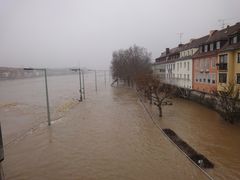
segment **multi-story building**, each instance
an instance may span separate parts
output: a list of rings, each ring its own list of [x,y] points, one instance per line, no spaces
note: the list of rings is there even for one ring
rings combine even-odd
[[[183,46],[183,44],[179,44],[179,46],[174,48],[170,49],[169,53],[167,53],[166,62],[165,66],[166,70],[165,72],[166,80],[165,78],[166,83],[176,85],[177,81],[176,74],[176,62],[179,58],[180,56],[180,52]]]
[[[160,57],[156,58],[155,62],[153,66],[154,74],[161,79],[161,81],[169,84],[173,84],[179,87],[187,88],[208,93],[218,90],[223,90],[224,86],[230,83],[235,83],[236,87],[240,87],[240,23],[238,23],[219,31],[216,30],[212,31],[211,30],[209,35],[196,39],[191,40],[188,44],[181,44],[177,47],[172,49],[166,48],[166,51],[162,53]]]
[[[180,49],[182,48],[182,44],[178,45],[180,46],[170,49],[168,48],[167,47],[165,52],[163,52],[159,58],[156,58],[154,65],[153,63],[154,69],[153,67],[154,73],[155,75],[160,78],[161,81],[166,83],[169,84],[175,84],[177,79],[176,78],[176,70],[175,63],[178,58],[179,60],[180,54]]]
[[[193,56],[197,51],[200,44],[207,40],[208,36],[204,36],[204,37],[197,39],[191,39],[189,43],[185,44],[181,50],[180,54],[180,58],[176,61],[176,79],[177,77],[176,85],[180,87],[189,88],[187,89],[192,89],[192,58]]]
[[[216,65],[218,61],[218,55],[228,40],[228,36],[233,33],[238,29],[239,24],[237,24],[233,26],[228,26],[228,27],[224,29],[219,31],[215,30],[210,32],[208,39],[199,46],[199,50],[198,51],[193,57],[193,89],[208,93],[210,93],[217,90],[218,70],[217,66]]]
[[[218,65],[217,63],[218,71],[218,77],[217,89],[218,91],[222,91],[224,90],[226,85],[230,84],[234,84],[237,86],[236,87],[240,88],[240,23],[239,23],[235,25],[234,30],[232,30],[232,33],[229,33],[227,42],[218,55]]]
[[[207,39],[207,36],[197,39],[191,39],[189,43],[185,44],[180,44],[178,47],[170,49],[168,47],[165,52],[162,53],[160,57],[156,59],[156,63],[154,63],[154,71],[157,76],[164,82],[169,84],[173,84],[179,87],[187,88],[192,89],[192,56],[197,52],[199,45]]]
[[[153,67],[153,72],[156,77],[160,79],[160,80],[165,82],[165,78],[166,74],[165,76],[166,66],[165,68],[166,60],[166,52],[170,50],[167,48],[165,52],[161,53],[161,56],[155,60],[155,62],[152,67]]]

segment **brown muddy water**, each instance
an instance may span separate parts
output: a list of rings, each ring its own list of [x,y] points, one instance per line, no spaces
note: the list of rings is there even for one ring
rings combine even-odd
[[[51,112],[54,122],[50,128],[45,124],[46,118],[43,79],[39,78],[0,82],[0,110],[5,148],[5,159],[3,165],[6,179],[137,179],[207,179],[207,177],[173,146],[152,122],[137,97],[133,90],[124,88],[111,88],[108,80],[107,87],[104,86],[104,78],[98,74],[98,92],[95,91],[93,76],[89,75],[86,79],[86,101],[79,103],[75,100],[78,96],[78,82],[77,76],[61,76],[49,78],[50,100]],[[173,129],[176,133],[196,150],[203,154],[215,164],[215,169],[206,171],[215,179],[240,179],[240,157],[238,153],[240,146],[240,127],[226,123],[214,112],[198,104],[180,99],[175,99],[173,106],[163,108],[164,117],[159,120],[154,107],[147,106],[160,126]]]

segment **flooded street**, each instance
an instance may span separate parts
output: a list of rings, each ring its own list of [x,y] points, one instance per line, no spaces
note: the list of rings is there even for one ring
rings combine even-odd
[[[213,170],[209,170],[209,174],[216,179],[240,179],[240,158],[239,154],[240,144],[240,128],[239,124],[231,124],[223,120],[216,112],[212,111],[205,107],[191,101],[180,99],[174,99],[174,105],[172,106],[164,107],[164,117],[160,119],[159,123],[162,128],[171,128],[181,137],[193,147],[194,149],[203,154],[210,160],[214,163],[215,166]],[[155,119],[159,119],[155,107],[148,106],[149,109],[154,116]]]
[[[49,77],[49,88],[51,112],[53,123],[49,128],[46,123],[46,118],[44,82],[42,78],[38,78],[9,81],[1,81],[0,86],[0,109],[5,149],[5,159],[3,165],[6,179],[137,179],[208,179],[205,175],[197,168],[174,146],[166,138],[152,122],[139,100],[134,90],[125,88],[113,88],[109,86],[110,82],[107,78],[107,86],[105,87],[103,75],[99,74],[98,79],[98,91],[95,90],[93,74],[89,74],[86,78],[86,100],[80,103],[76,100],[78,96],[78,80],[76,75]],[[178,135],[196,150],[204,155],[215,164],[215,168],[207,171],[214,179],[240,179],[240,157],[238,153],[240,146],[240,127],[236,125],[231,125],[223,121],[215,112],[193,102],[175,98],[173,106],[164,107],[162,119],[158,120],[156,109],[145,104],[160,126],[173,129]]]

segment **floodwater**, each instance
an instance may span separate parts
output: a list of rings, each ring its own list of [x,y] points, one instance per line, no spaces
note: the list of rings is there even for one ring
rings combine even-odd
[[[85,79],[86,85],[86,100],[80,103],[76,100],[79,96],[78,89],[78,76],[74,75],[49,77],[49,90],[51,113],[53,123],[51,127],[46,126],[46,118],[44,80],[39,78],[5,81],[0,81],[0,111],[5,149],[5,159],[3,165],[6,179],[137,179],[208,179],[205,175],[197,168],[174,146],[166,138],[152,122],[143,108],[134,91],[126,88],[111,88],[108,76],[106,86],[103,74],[98,74],[97,85],[97,92],[95,91],[94,74],[87,74]],[[155,108],[148,106],[159,125],[172,129],[195,149],[206,156],[215,164],[215,169],[206,171],[215,179],[240,179],[240,157],[238,153],[240,146],[240,126],[227,124],[214,112],[204,107],[192,102],[176,99],[173,106],[165,107],[163,111],[164,117],[159,121]]]

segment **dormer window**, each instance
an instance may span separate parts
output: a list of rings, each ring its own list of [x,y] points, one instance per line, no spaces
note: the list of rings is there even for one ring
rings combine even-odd
[[[203,46],[200,46],[200,53],[204,52],[203,51]]]
[[[233,39],[233,44],[236,44],[237,42],[237,37],[236,35]]]
[[[236,44],[238,40],[237,36],[233,36],[235,37],[231,37],[230,40],[230,44]]]
[[[210,51],[213,51],[214,49],[214,44],[212,42],[210,45]]]
[[[204,52],[207,52],[208,50],[208,45],[205,45],[204,48]]]
[[[219,40],[216,44],[216,49],[220,49],[220,42]]]

